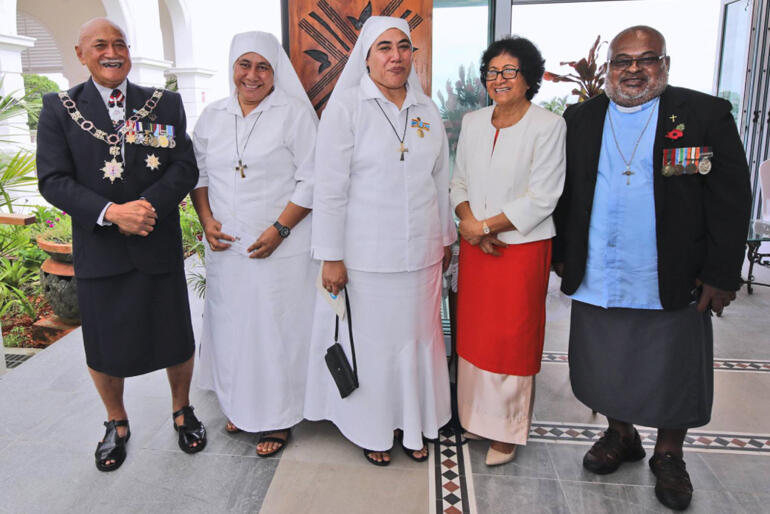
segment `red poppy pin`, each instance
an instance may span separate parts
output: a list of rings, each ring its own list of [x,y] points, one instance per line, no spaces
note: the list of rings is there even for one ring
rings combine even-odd
[[[677,140],[684,136],[685,124],[680,123],[673,129],[666,134],[665,137],[672,140]],[[672,115],[671,119],[674,121],[676,117]]]

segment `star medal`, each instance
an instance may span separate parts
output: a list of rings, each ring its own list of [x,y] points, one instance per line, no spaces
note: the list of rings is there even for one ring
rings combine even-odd
[[[122,163],[118,162],[114,156],[111,161],[105,161],[105,166],[100,170],[104,172],[103,179],[109,179],[112,184],[117,179],[122,179],[123,168]]]
[[[130,144],[132,144],[136,143],[136,133],[134,132],[130,132],[126,134],[125,141]]]
[[[146,166],[147,167],[151,170],[157,170],[161,164],[159,158],[154,154],[148,154],[145,160]]]

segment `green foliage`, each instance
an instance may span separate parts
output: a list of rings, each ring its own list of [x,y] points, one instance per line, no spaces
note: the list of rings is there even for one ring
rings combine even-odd
[[[19,251],[31,246],[30,236],[32,231],[27,227],[10,225],[0,225],[0,258],[0,262],[4,262],[8,259],[13,259],[17,257]]]
[[[569,82],[579,85],[572,90],[572,94],[578,96],[580,102],[587,100],[602,93],[607,71],[607,62],[597,65],[597,60],[601,46],[606,42],[601,42],[601,36],[599,35],[589,51],[588,56],[577,61],[565,61],[560,63],[561,66],[567,65],[571,67],[575,73],[568,73],[562,75],[546,71],[543,78],[550,81],[557,82]]]
[[[165,89],[176,92],[178,91],[178,81],[177,76],[173,74],[170,74],[166,76],[166,78]]]
[[[201,262],[205,263],[205,247],[203,243],[203,229],[196,212],[188,195],[179,205],[180,224],[182,235],[182,241],[185,257],[193,254],[197,254]]]
[[[449,79],[445,85],[446,95],[440,89],[437,93],[440,104],[440,111],[448,137],[451,157],[455,155],[462,119],[465,113],[484,107],[487,103],[487,95],[486,90],[480,79],[473,63],[466,69],[462,64],[458,71],[459,79],[455,81],[454,87]]]
[[[561,97],[555,97],[548,101],[541,102],[540,105],[547,110],[561,116],[564,112],[567,106],[568,95]]]
[[[3,259],[0,263],[0,315],[20,313],[28,315],[34,318],[38,313],[34,303],[29,300],[28,295],[38,293],[39,285],[39,277],[37,272],[28,268],[20,261]]]
[[[36,228],[36,232],[39,230],[38,234],[46,240],[58,243],[64,244],[72,242],[72,233],[71,218],[65,213],[60,211],[53,216],[43,219],[37,218],[41,221],[38,226],[42,225],[45,227],[41,230]]]
[[[48,254],[42,250],[37,245],[29,245],[19,250],[15,254],[16,256],[26,267],[36,269],[41,266],[48,256]]]
[[[37,179],[35,173],[35,156],[32,152],[22,149],[12,156],[0,155],[0,209],[4,208],[13,213],[13,207],[18,201],[20,194],[28,193],[31,186],[37,183]]]
[[[29,116],[28,125],[30,130],[36,130],[39,113],[42,108],[42,96],[48,92],[59,92],[59,87],[56,83],[44,76],[33,74],[23,74],[25,97],[27,101],[30,105],[30,109],[35,111],[35,116]]]
[[[205,273],[197,272],[191,272],[189,277],[187,279],[187,283],[192,287],[193,291],[197,294],[199,298],[204,298],[206,293],[206,278]]]
[[[3,337],[3,346],[8,347],[18,347],[22,346],[24,339],[24,327],[17,326],[10,330],[8,334]]]
[[[0,95],[0,121],[8,120],[25,113],[27,114],[29,120],[37,121],[39,113],[42,107],[42,102],[39,100],[29,99],[26,95],[19,97],[15,90],[6,95]],[[4,80],[4,76],[0,76],[0,87]],[[0,140],[0,142],[14,142],[7,140]]]

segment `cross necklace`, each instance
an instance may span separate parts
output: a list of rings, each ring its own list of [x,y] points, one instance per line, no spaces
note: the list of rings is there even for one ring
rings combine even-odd
[[[630,176],[636,173],[631,170],[631,164],[637,151],[639,145],[647,129],[655,111],[655,107],[651,107],[650,110],[651,111],[646,123],[635,143],[630,159],[627,161],[621,150],[616,134],[612,118],[611,109],[608,107],[608,118],[609,118],[612,135],[618,152],[621,158],[626,166],[626,170],[621,174],[626,176],[627,180],[627,185],[630,185]]]
[[[401,154],[400,161],[404,161],[404,153],[408,152],[408,148],[404,144],[407,126],[407,122],[409,118],[408,112],[410,110],[407,106],[404,126],[403,135],[399,137],[398,133],[394,125],[383,109],[376,97],[375,100],[382,113],[388,122],[395,134],[400,143],[400,146],[398,150]]]
[[[241,174],[241,178],[245,178],[244,170],[248,168],[248,166],[242,162],[241,153],[238,141],[238,120],[239,116],[236,114],[234,115],[235,121],[235,133],[236,155],[238,159],[238,164],[233,168]],[[255,127],[264,111],[258,113],[257,117],[252,126],[248,134],[245,142],[243,148],[243,153],[245,153],[248,142],[253,132]]]

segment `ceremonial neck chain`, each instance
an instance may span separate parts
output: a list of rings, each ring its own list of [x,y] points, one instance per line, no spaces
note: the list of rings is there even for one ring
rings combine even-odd
[[[112,184],[117,179],[122,179],[123,167],[120,145],[128,129],[128,125],[150,114],[156,107],[163,94],[163,89],[155,89],[151,97],[147,100],[142,108],[137,111],[124,123],[116,128],[115,132],[109,134],[101,129],[97,129],[92,121],[85,119],[77,108],[77,104],[69,96],[66,91],[58,93],[61,103],[75,123],[84,131],[109,145],[109,153],[113,158],[109,161],[104,160],[104,166],[99,171],[103,172],[103,179],[109,179]]]
[[[242,163],[241,152],[238,141],[238,120],[239,116],[236,114],[234,114],[235,122],[235,134],[236,152],[238,160],[238,164],[235,168],[236,171],[240,172],[241,177],[245,178],[244,170],[248,168],[247,164]],[[264,111],[258,113],[257,117],[252,126],[248,134],[245,142],[243,148],[243,153],[245,153],[248,142],[253,132],[255,127]]]
[[[611,107],[608,107],[608,116],[610,123],[612,135],[618,152],[626,166],[626,170],[621,174],[627,176],[627,185],[630,185],[630,176],[635,173],[631,170],[631,164],[637,151],[639,145],[643,137],[656,109],[655,106],[650,106],[650,114],[634,146],[633,151],[629,160],[626,160],[621,150],[616,134],[612,118]]]
[[[409,118],[408,112],[410,110],[407,106],[403,134],[400,138],[397,131],[395,125],[391,121],[378,101],[375,97],[375,102],[376,102],[380,110],[388,122],[400,143],[399,151],[401,152],[400,161],[404,161],[404,153],[408,152],[408,148],[404,146],[404,144],[407,126],[407,122]]]

